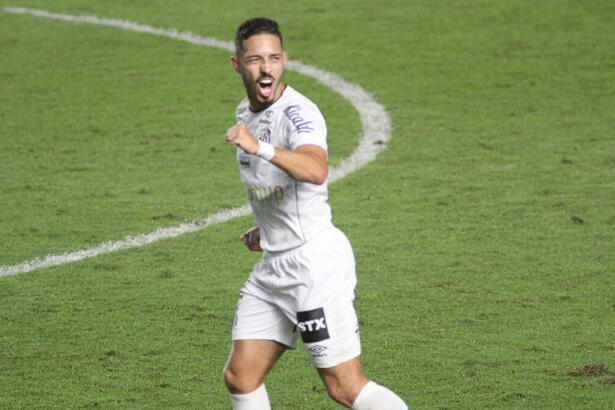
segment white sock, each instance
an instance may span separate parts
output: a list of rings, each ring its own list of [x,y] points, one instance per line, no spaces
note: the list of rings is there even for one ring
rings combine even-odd
[[[231,397],[234,410],[271,410],[269,399],[264,383],[261,386],[254,391],[246,394],[231,394]]]
[[[352,410],[407,410],[408,408],[401,398],[393,392],[385,387],[369,381],[360,392],[352,406]]]

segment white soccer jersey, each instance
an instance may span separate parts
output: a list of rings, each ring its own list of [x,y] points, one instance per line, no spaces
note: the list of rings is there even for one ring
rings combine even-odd
[[[328,204],[327,183],[320,185],[298,181],[292,178],[281,169],[259,157],[247,154],[239,147],[236,154],[241,177],[261,234],[261,247],[267,252],[276,252],[285,251],[302,245],[331,224],[331,210]],[[237,121],[245,124],[254,137],[278,147],[293,151],[298,147],[305,144],[317,145],[327,150],[327,133],[325,121],[317,106],[304,96],[287,85],[281,97],[273,104],[266,109],[255,113],[250,110],[247,97],[240,103],[236,112]]]

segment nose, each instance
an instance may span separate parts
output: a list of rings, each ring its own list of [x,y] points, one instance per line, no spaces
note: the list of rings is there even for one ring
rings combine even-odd
[[[271,71],[271,66],[270,62],[266,59],[263,59],[261,63],[261,72],[269,74]]]

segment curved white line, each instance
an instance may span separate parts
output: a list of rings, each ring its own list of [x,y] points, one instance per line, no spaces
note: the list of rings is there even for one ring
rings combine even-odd
[[[345,158],[336,167],[329,167],[329,182],[334,182],[374,160],[379,152],[384,149],[391,135],[391,121],[384,107],[375,101],[373,97],[358,85],[346,81],[336,74],[295,61],[288,60],[287,69],[312,77],[341,95],[358,111],[362,126],[362,134],[358,145],[349,157]],[[134,236],[128,236],[121,240],[102,244],[96,247],[58,255],[50,255],[43,258],[38,258],[15,265],[0,267],[0,277],[28,272],[39,268],[55,266],[88,258],[118,250],[141,246],[166,238],[174,237],[251,213],[249,204],[239,208],[222,211],[198,220],[173,227],[159,229],[151,233]],[[234,52],[233,42],[226,42],[213,38],[204,38],[188,32],[181,32],[171,29],[161,29],[126,21],[88,16],[76,16],[24,8],[4,7],[3,12],[18,14],[25,14],[54,19],[75,22],[109,26],[181,40],[193,44],[219,48]]]

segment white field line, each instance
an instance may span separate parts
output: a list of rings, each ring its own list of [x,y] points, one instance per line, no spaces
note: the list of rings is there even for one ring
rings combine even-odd
[[[372,96],[359,86],[346,81],[336,74],[295,61],[289,60],[286,67],[290,70],[312,77],[339,94],[345,99],[358,111],[362,126],[362,131],[358,145],[352,153],[335,167],[330,167],[328,181],[334,182],[374,160],[379,152],[384,149],[391,135],[391,120],[384,107],[377,102]],[[249,205],[245,205],[239,208],[225,210],[193,222],[188,222],[174,227],[162,228],[150,233],[126,237],[122,240],[105,243],[95,247],[57,255],[50,255],[43,258],[38,258],[15,265],[7,266],[0,266],[0,277],[25,273],[36,269],[60,265],[123,249],[142,246],[166,238],[174,237],[191,232],[241,216],[251,213]],[[199,36],[188,32],[179,32],[174,29],[162,29],[127,21],[89,16],[76,16],[23,8],[5,7],[1,10],[7,13],[24,14],[59,20],[116,27],[127,30],[152,34],[179,40],[198,45],[214,47],[234,52],[233,43]]]

